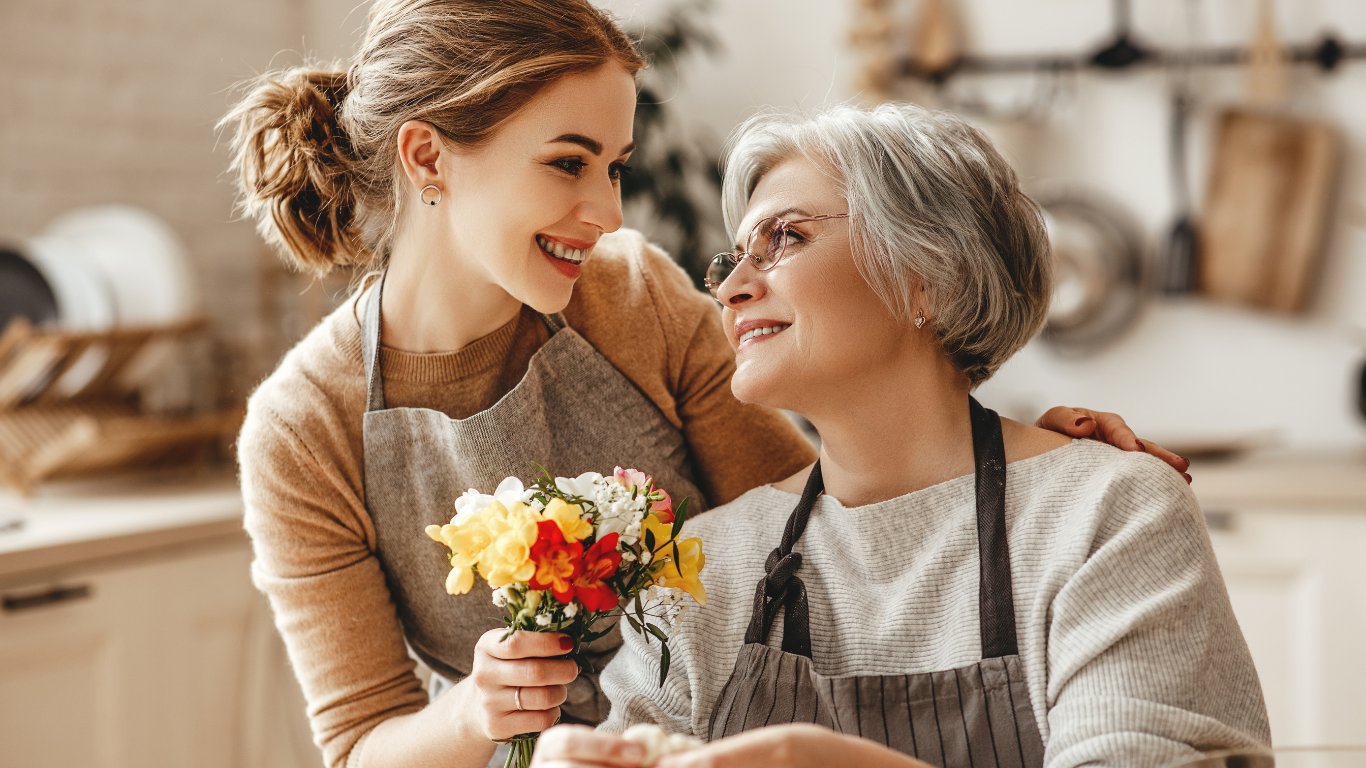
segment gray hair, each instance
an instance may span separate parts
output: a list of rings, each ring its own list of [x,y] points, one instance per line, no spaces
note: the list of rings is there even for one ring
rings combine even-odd
[[[987,379],[1041,328],[1051,293],[1051,255],[1039,207],[1020,190],[1016,174],[982,133],[957,116],[904,104],[885,104],[869,110],[840,105],[808,118],[769,113],[752,116],[733,133],[724,157],[723,210],[727,231],[734,233],[761,178],[785,159],[804,156],[827,171],[848,203],[852,251],[859,272],[896,318],[910,324],[918,310],[927,314],[941,346],[974,386]],[[917,279],[924,289],[930,306],[920,305],[913,292]]]

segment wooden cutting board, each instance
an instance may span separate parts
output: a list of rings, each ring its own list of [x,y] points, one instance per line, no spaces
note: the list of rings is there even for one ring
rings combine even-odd
[[[1218,120],[1215,153],[1201,227],[1200,282],[1202,291],[1214,299],[1289,312],[1302,311],[1318,273],[1341,155],[1341,140],[1338,131],[1328,123],[1271,113],[1235,109],[1224,112]]]

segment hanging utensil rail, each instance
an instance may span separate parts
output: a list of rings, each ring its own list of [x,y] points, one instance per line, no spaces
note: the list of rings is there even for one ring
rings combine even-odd
[[[1230,46],[1173,51],[1153,48],[1143,48],[1144,55],[1130,59],[1099,57],[1094,53],[984,56],[963,55],[946,68],[932,72],[921,70],[912,58],[901,59],[898,73],[903,77],[942,83],[959,74],[1053,73],[1092,69],[1118,71],[1148,67],[1168,68],[1178,66],[1207,67],[1244,65],[1249,58],[1246,48]],[[1331,72],[1344,62],[1366,59],[1366,44],[1345,43],[1328,33],[1318,43],[1289,46],[1284,49],[1285,61],[1291,64],[1314,65],[1324,72]]]

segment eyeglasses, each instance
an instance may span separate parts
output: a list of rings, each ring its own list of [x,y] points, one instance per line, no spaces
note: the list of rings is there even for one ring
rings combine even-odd
[[[777,265],[782,259],[792,234],[790,228],[795,224],[849,217],[847,213],[814,216],[789,220],[776,217],[769,217],[761,220],[754,226],[745,242],[744,251],[719,253],[711,260],[704,278],[704,283],[711,295],[719,301],[717,293],[720,286],[747,257],[758,271],[768,271]]]

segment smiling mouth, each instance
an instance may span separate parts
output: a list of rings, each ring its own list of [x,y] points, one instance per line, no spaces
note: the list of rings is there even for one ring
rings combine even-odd
[[[587,258],[589,251],[569,247],[559,242],[537,235],[536,240],[537,244],[545,253],[558,260],[575,265],[581,265]]]
[[[750,329],[739,337],[737,344],[743,344],[749,340],[774,335],[790,327],[790,324],[779,324],[781,325],[759,327]]]

